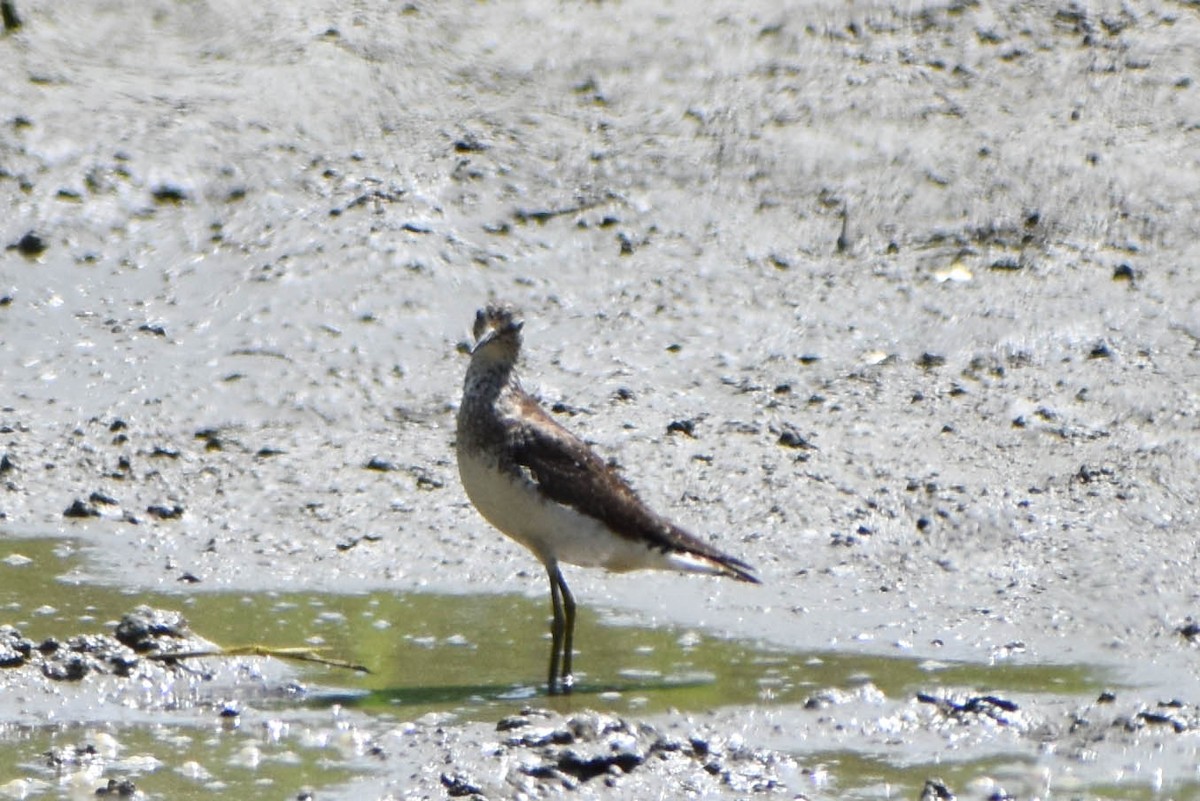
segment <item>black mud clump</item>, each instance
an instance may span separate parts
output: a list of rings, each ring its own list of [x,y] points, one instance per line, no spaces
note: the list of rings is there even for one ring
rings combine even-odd
[[[505,734],[500,749],[493,755],[519,767],[505,772],[509,789],[537,796],[552,789],[573,789],[592,782],[615,788],[645,771],[649,774],[678,776],[690,773],[694,786],[719,785],[736,792],[757,793],[787,790],[782,777],[794,772],[796,767],[790,757],[770,751],[745,747],[737,736],[695,732],[683,737],[672,736],[645,722],[631,721],[603,713],[587,711],[562,719],[543,710],[528,710],[501,720],[496,729]],[[474,795],[487,790],[473,777],[462,771],[444,774],[441,781],[449,794]]]
[[[193,637],[186,620],[180,613],[175,611],[154,609],[146,605],[141,605],[123,617],[116,627],[115,636],[119,642],[139,653],[154,652],[161,653],[181,650],[169,646]]]
[[[1134,694],[1127,698],[1119,698],[1116,692],[1104,691],[1094,702],[1078,707],[1067,716],[1067,725],[1056,741],[1056,748],[1078,760],[1093,758],[1101,747],[1106,747],[1116,753],[1128,753],[1135,749],[1148,747],[1157,751],[1170,750],[1194,742],[1200,731],[1200,705],[1173,698],[1164,699],[1150,703]]]
[[[100,517],[100,512],[94,506],[80,499],[76,499],[63,513],[63,516],[67,518],[79,518]]]
[[[17,12],[16,6],[14,0],[0,0],[0,18],[3,22],[3,28],[5,33],[13,33],[21,28],[22,22]]]
[[[35,644],[21,635],[19,631],[10,625],[2,625],[0,629],[0,668],[7,668],[20,667],[26,663],[36,648]]]
[[[117,625],[113,636],[105,634],[79,634],[62,641],[52,638],[36,643],[22,635],[20,631],[11,625],[0,626],[0,669],[37,669],[43,676],[54,681],[79,681],[92,674],[126,677],[176,670],[175,664],[169,659],[170,655],[205,650],[211,646],[190,632],[183,617],[177,612],[156,609],[143,605],[124,616]]]
[[[1010,700],[994,695],[955,694],[951,693],[942,695],[918,692],[916,698],[919,702],[932,705],[946,718],[961,723],[969,723],[984,718],[1002,726],[1015,725],[1022,728],[1024,722],[1018,704]]]
[[[15,243],[8,249],[15,249],[22,255],[34,260],[41,255],[48,249],[49,245],[45,239],[34,231],[30,231],[25,234]]]
[[[96,789],[94,795],[98,797],[103,797],[110,796],[124,798],[138,796],[138,791],[136,786],[130,779],[120,779],[110,778],[104,786]]]

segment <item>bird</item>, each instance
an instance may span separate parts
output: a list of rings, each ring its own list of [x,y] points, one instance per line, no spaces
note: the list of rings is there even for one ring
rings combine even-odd
[[[521,354],[523,320],[510,304],[492,303],[477,312],[473,327],[474,339],[456,420],[455,452],[462,485],[474,508],[494,527],[531,551],[544,567],[549,580],[553,615],[547,687],[550,694],[570,693],[575,681],[572,669],[576,602],[561,572],[562,563],[622,572],[638,569],[659,569],[709,574],[759,584],[755,568],[705,542],[651,509],[612,465],[605,461],[586,443],[551,417],[534,397],[523,389],[516,370]]]

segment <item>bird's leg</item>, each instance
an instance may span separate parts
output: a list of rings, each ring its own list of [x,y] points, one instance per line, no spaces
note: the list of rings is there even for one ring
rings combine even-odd
[[[570,692],[574,682],[572,670],[573,640],[576,612],[576,604],[574,598],[560,572],[558,572],[558,581],[561,593],[563,609],[565,616],[565,628],[562,646],[562,681],[565,692]]]
[[[549,576],[554,617],[552,625],[552,648],[549,669],[548,687],[550,694],[570,693],[573,683],[572,669],[573,639],[576,611],[576,603],[557,565],[549,563],[547,570]]]
[[[558,693],[560,660],[566,621],[563,606],[561,573],[555,563],[548,563],[547,568],[550,585],[553,610],[553,620],[551,628],[552,638],[552,645],[549,664],[548,685],[548,692],[553,695]]]

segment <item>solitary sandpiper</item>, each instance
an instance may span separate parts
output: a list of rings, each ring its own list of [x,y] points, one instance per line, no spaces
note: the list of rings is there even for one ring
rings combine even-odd
[[[553,616],[548,685],[549,693],[569,692],[573,684],[572,661],[576,604],[561,573],[560,563],[622,571],[647,568],[707,573],[759,584],[752,567],[693,536],[649,508],[619,474],[580,439],[556,422],[522,387],[514,370],[520,354],[522,321],[508,306],[490,305],[476,314],[473,346],[457,420],[457,461],[465,492],[483,517],[505,534],[527,547],[545,566],[550,582]]]

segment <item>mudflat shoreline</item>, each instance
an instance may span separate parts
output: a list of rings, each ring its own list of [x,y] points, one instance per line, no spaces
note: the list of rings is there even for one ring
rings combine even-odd
[[[652,505],[759,568],[764,587],[732,587],[674,576],[569,574],[580,603],[640,622],[758,640],[793,653],[843,653],[989,665],[1093,665],[1113,677],[1115,698],[1043,687],[966,687],[828,696],[825,717],[801,706],[740,705],[700,715],[717,735],[772,754],[741,766],[796,764],[775,788],[834,797],[859,768],[830,766],[826,785],[805,779],[806,755],[831,751],[933,765],[947,755],[953,725],[971,729],[966,764],[998,752],[1106,795],[1157,783],[1182,798],[1194,791],[1196,674],[1199,281],[1196,53],[1200,20],[1187,4],[852,5],[420,4],[366,8],[304,3],[280,9],[19,2],[20,27],[0,38],[0,71],[15,77],[0,99],[0,371],[0,544],[18,554],[22,537],[68,536],[86,545],[90,579],[135,591],[544,593],[537,564],[477,517],[459,487],[451,444],[471,318],[490,297],[513,301],[527,317],[525,383],[622,470]],[[378,794],[448,788],[429,766],[444,758],[434,724],[414,760],[374,763]],[[674,750],[612,784],[576,780],[574,790],[602,797],[680,787]],[[955,794],[986,796],[983,763],[953,774]],[[448,723],[451,738],[477,745],[497,738],[484,723]],[[475,746],[460,748],[464,789],[496,767],[466,764]],[[383,738],[393,725],[364,713],[357,725]],[[647,721],[663,730],[688,726],[689,712]],[[715,781],[705,792],[733,796],[747,789]],[[1008,779],[1034,795],[1042,778]],[[23,598],[13,622],[44,604]]]

